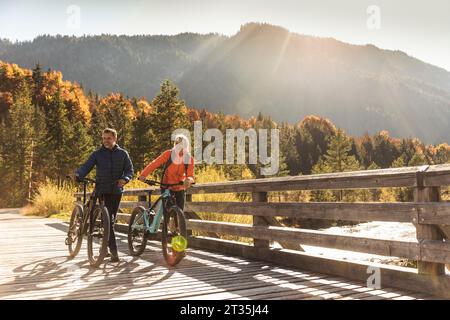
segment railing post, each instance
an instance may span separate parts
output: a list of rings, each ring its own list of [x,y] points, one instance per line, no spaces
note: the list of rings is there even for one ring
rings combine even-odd
[[[417,182],[414,191],[414,202],[440,202],[440,187],[424,187],[423,180],[423,176],[428,166],[424,166],[417,173]],[[420,243],[424,240],[444,240],[438,226],[420,224],[420,218],[416,225],[416,234],[418,242]],[[418,261],[418,274],[437,275],[445,275],[445,265],[441,263],[428,262],[424,261]]]
[[[138,202],[145,202],[147,203],[143,206],[146,208],[148,208],[148,200],[147,195],[139,195],[138,198]]]
[[[267,192],[253,192],[252,195],[252,202],[267,202]],[[254,239],[254,247],[260,249],[268,249],[270,248],[270,244],[269,240],[263,240],[255,238]],[[264,217],[257,216],[253,215],[253,226],[268,226],[268,224]]]

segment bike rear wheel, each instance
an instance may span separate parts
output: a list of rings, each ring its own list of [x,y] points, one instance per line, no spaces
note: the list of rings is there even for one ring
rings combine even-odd
[[[89,262],[91,266],[98,267],[103,261],[107,253],[110,231],[110,220],[108,211],[106,207],[102,206],[96,206],[93,210],[92,214],[90,218],[88,237],[88,254]]]
[[[144,207],[140,206],[133,209],[130,219],[128,229],[128,243],[129,251],[132,256],[140,256],[144,252],[147,242],[147,236],[145,228],[146,227],[144,217],[145,211]],[[153,216],[149,216],[149,224],[151,224]]]
[[[67,235],[66,244],[68,247],[69,253],[72,258],[76,256],[79,252],[82,244],[83,236],[82,226],[83,208],[81,205],[77,204],[74,208],[72,212],[69,226],[69,230]]]
[[[187,237],[186,220],[183,211],[177,206],[172,206],[165,215],[163,219],[162,238],[162,248],[164,257],[168,265],[174,266],[180,262],[186,255]],[[180,241],[184,244],[182,246],[178,245]]]

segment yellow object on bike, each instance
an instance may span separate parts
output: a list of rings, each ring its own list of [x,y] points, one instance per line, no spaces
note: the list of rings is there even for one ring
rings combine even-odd
[[[173,237],[171,242],[172,248],[174,251],[181,252],[186,250],[187,246],[187,239],[180,235],[178,236]]]

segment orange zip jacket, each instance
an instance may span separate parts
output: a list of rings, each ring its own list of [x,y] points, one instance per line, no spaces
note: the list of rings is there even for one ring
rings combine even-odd
[[[194,178],[194,160],[192,156],[189,156],[189,163],[186,171],[185,169],[185,165],[183,161],[179,164],[172,162],[166,170],[163,178],[162,182],[168,184],[174,184],[184,180],[188,177]],[[169,159],[171,155],[172,149],[165,151],[158,157],[145,167],[140,176],[146,177],[151,173],[158,168],[166,163]],[[168,188],[171,190],[175,191],[186,190],[185,186],[180,185],[178,186],[172,186]],[[181,156],[183,155],[182,150],[179,155]],[[187,174],[186,177],[185,170]]]

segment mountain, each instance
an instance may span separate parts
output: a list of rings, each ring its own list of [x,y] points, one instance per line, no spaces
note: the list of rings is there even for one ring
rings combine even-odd
[[[185,70],[189,70],[194,64],[198,63],[225,38],[216,34],[202,35],[185,33],[174,36],[119,36],[107,35],[78,37],[60,36],[39,36],[31,42],[14,43],[0,42],[0,60],[15,63],[23,67],[32,68],[39,62],[43,70],[51,69],[61,71],[66,79],[81,83],[85,89],[90,89],[101,94],[106,94],[119,91],[131,96],[146,96],[153,97],[159,90],[161,81],[167,78],[176,80],[181,78]]]
[[[389,130],[392,136],[417,137],[428,143],[437,143],[448,140],[450,133],[450,73],[445,70],[420,61],[400,51],[383,50],[371,45],[351,45],[329,38],[320,38],[292,33],[283,28],[266,24],[249,23],[241,27],[238,33],[230,37],[214,34],[203,35],[187,33],[174,36],[112,36],[108,35],[84,37],[41,36],[31,42],[15,43],[3,42],[0,46],[0,59],[32,68],[38,61],[42,67],[61,70],[67,79],[82,83],[83,87],[105,94],[111,91],[120,91],[131,96],[144,96],[151,98],[158,92],[161,79],[170,78],[180,87],[181,96],[190,106],[207,109],[214,112],[236,113],[244,117],[255,115],[260,111],[271,116],[277,121],[297,122],[308,114],[315,114],[329,118],[338,126],[344,128],[350,135],[361,135],[367,131],[371,134],[381,130]]]

